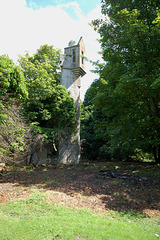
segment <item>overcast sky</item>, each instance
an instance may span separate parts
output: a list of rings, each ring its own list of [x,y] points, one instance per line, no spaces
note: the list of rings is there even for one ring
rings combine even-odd
[[[19,54],[24,55],[27,50],[31,54],[37,50],[41,45],[46,44],[53,45],[57,48],[63,49],[68,46],[68,42],[71,40],[78,42],[80,37],[83,37],[86,49],[86,56],[90,59],[94,61],[100,60],[100,56],[97,51],[100,51],[100,45],[97,40],[98,35],[89,24],[91,20],[99,18],[101,14],[100,5],[101,0],[79,0],[75,1],[57,0],[0,0],[0,55],[4,54],[8,54],[10,58],[16,62]],[[88,62],[87,67],[87,74],[82,78],[81,99],[83,99],[86,90],[97,76],[94,74],[90,73],[90,69],[94,69]]]

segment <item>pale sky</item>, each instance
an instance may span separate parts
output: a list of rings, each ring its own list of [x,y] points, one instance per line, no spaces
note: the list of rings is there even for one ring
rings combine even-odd
[[[27,50],[31,54],[37,50],[41,45],[45,44],[52,45],[57,48],[63,49],[68,46],[68,42],[71,40],[78,42],[82,35],[86,49],[86,57],[94,61],[100,60],[100,56],[97,51],[100,51],[100,45],[97,40],[99,36],[88,23],[95,19],[100,18],[101,14],[100,0],[79,0],[75,1],[57,0],[0,0],[0,55],[7,54],[16,63],[19,54],[24,55]],[[82,78],[81,95],[81,99],[83,100],[85,92],[90,85],[98,76],[90,72],[91,69],[94,69],[91,64],[87,63],[87,74]]]

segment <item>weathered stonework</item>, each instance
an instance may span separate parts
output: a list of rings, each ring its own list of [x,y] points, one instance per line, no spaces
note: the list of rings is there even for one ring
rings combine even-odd
[[[83,56],[85,55],[85,48],[84,43],[82,38],[81,37],[78,43],[78,44],[73,46],[67,47],[64,50],[64,54],[60,56],[61,64],[61,84],[66,87],[69,92],[70,98],[71,96],[74,100],[75,105],[77,109],[77,116],[78,124],[76,133],[75,131],[71,134],[67,132],[64,132],[63,136],[60,137],[59,142],[59,155],[58,162],[63,164],[72,163],[79,163],[80,157],[80,97],[81,77],[86,74],[85,69],[85,60]]]

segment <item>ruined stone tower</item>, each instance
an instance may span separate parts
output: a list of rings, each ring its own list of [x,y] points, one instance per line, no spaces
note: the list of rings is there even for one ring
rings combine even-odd
[[[63,137],[60,138],[59,145],[59,155],[58,162],[63,164],[72,163],[79,163],[80,157],[80,97],[81,77],[82,77],[86,74],[85,69],[85,48],[84,43],[82,37],[81,37],[77,45],[72,46],[64,48],[64,54],[60,56],[61,66],[61,84],[66,87],[69,92],[70,98],[71,96],[74,100],[75,105],[77,109],[77,116],[78,124],[76,134],[74,130],[72,134],[65,132]]]

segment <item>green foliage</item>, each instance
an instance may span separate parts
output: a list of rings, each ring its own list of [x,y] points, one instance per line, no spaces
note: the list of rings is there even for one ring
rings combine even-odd
[[[46,128],[59,129],[64,128],[69,129],[73,127],[76,123],[76,109],[74,105],[73,99],[69,97],[69,94],[64,87],[60,85],[59,58],[60,50],[55,49],[53,46],[43,45],[37,51],[32,57],[27,53],[24,57],[20,57],[19,61],[24,73],[26,83],[29,94],[29,96],[24,105],[24,110],[28,118],[32,123],[37,122],[38,124],[37,130],[41,132],[41,128]]]
[[[28,93],[24,79],[23,73],[20,67],[15,65],[11,59],[7,55],[2,55],[0,58],[0,143],[1,147],[0,150],[1,156],[1,160],[8,164],[15,163],[15,157],[19,152],[24,151],[24,144],[23,140],[25,131],[22,126],[18,108],[20,102],[28,97]],[[20,155],[19,158],[20,160]]]
[[[8,116],[5,114],[0,114],[0,125],[3,123],[2,120],[6,120]]]
[[[102,109],[95,109],[93,100],[95,96],[95,92],[99,92],[99,81],[95,81],[87,91],[85,97],[85,99],[81,108],[81,129],[82,149],[82,153],[85,158],[93,160],[98,159],[110,159],[110,157],[108,153],[104,151],[105,146],[106,146],[108,141],[102,137],[104,135],[103,128],[104,121],[106,120],[106,117],[101,110]],[[106,131],[105,134],[106,136]]]
[[[41,134],[43,138],[48,142],[55,140],[57,134],[61,129],[65,128],[69,130],[75,127],[77,122],[77,114],[73,99],[69,97],[69,94],[66,89],[60,85],[59,57],[60,51],[56,49],[52,46],[42,45],[33,56],[29,56],[28,52],[25,56],[20,56],[19,62],[21,67],[15,65],[9,57],[4,55],[0,57],[0,130],[1,148],[2,158],[4,162],[9,163],[12,157],[13,162],[20,151],[22,158],[27,148],[24,145],[24,131],[23,127],[25,124],[20,123],[24,121],[20,113],[20,108],[34,127],[34,131]],[[20,106],[20,100],[23,100],[23,104]],[[29,148],[29,140],[28,143]]]
[[[9,57],[5,55],[1,55],[3,56],[0,56],[0,97],[8,95],[11,97],[16,97],[18,98],[27,97],[27,90],[24,81],[24,77],[22,72],[19,66],[16,66],[10,58],[9,60]]]
[[[94,123],[93,129],[98,137],[103,140],[104,144],[100,149],[104,154],[109,153],[111,157],[119,159],[128,159],[136,154],[137,149],[153,154],[156,162],[160,162],[160,134],[159,130],[160,126],[160,63],[159,59],[160,49],[160,18],[159,5],[158,1],[128,1],[120,0],[116,1],[110,0],[102,1],[102,12],[104,15],[104,21],[98,20],[93,21],[94,28],[100,33],[100,41],[102,49],[102,55],[105,62],[104,66],[99,70],[100,74],[100,79],[91,88],[92,94],[87,93],[94,107],[94,113],[101,111],[100,115]]]
[[[24,79],[23,73],[20,68],[21,67],[16,66],[10,58],[6,55],[2,55],[1,57],[0,55],[0,109],[2,110],[0,116],[0,125],[4,124],[3,123],[3,120],[5,120],[9,117],[8,116],[7,114],[2,113],[5,107],[6,103],[6,101],[11,101],[9,100],[14,99],[18,100],[26,98],[28,95],[27,89],[25,84]]]

